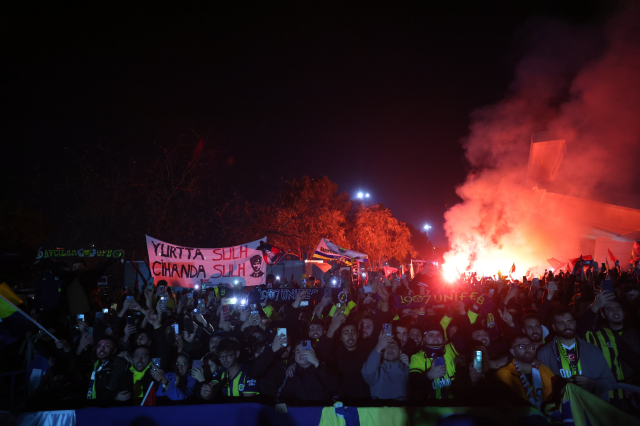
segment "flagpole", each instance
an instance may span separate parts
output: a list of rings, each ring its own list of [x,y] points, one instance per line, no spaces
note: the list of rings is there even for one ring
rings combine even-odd
[[[10,301],[6,299],[1,293],[0,296],[4,301],[17,310],[17,312],[18,312],[24,316],[35,325],[46,333],[51,337],[57,342],[59,340],[37,322]]]
[[[140,406],[144,406],[144,404],[151,390],[152,389],[153,389],[154,382],[152,380],[151,384],[148,389]]]

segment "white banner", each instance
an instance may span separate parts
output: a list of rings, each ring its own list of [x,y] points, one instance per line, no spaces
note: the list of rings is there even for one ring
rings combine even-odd
[[[264,284],[266,279],[266,265],[265,256],[259,248],[260,240],[236,246],[223,248],[198,248],[181,246],[158,240],[147,235],[146,239],[150,266],[152,275],[156,284],[161,280],[166,280],[170,286],[193,288],[197,284],[235,284],[245,286],[253,286]],[[261,240],[266,241],[266,237]]]
[[[368,257],[366,254],[358,252],[341,247],[327,239],[323,238],[318,245],[312,257],[330,260],[335,260],[350,263],[354,260],[362,261],[366,261]]]

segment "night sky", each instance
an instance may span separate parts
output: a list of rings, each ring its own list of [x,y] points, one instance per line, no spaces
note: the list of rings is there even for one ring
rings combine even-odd
[[[193,129],[219,148],[225,158],[234,157],[236,168],[244,172],[236,187],[250,198],[258,198],[294,177],[326,175],[354,196],[359,189],[372,193],[372,202],[383,202],[398,218],[420,227],[427,222],[433,226],[430,235],[438,245],[446,242],[442,227],[446,206],[456,203],[455,187],[463,182],[468,170],[460,142],[468,132],[469,115],[474,109],[501,100],[512,80],[515,65],[525,52],[528,29],[552,19],[599,25],[613,8],[605,1],[475,2],[471,3],[416,1],[388,8],[369,5],[346,7],[313,2],[262,2],[263,6],[230,10],[198,8],[178,10],[116,11],[6,10],[2,13],[1,90],[2,106],[2,184],[16,186],[36,165],[52,174],[65,160],[63,146],[79,147],[101,141],[111,144],[121,155],[143,161],[154,142],[167,145]]]

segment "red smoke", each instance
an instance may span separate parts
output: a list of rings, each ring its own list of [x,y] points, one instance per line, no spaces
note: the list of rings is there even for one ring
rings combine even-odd
[[[449,275],[467,270],[495,274],[499,268],[505,274],[513,262],[518,266],[516,276],[523,275],[527,268],[538,265],[540,275],[548,266],[546,259],[554,257],[563,261],[581,254],[580,241],[589,231],[586,225],[575,219],[575,210],[545,204],[541,191],[526,186],[527,166],[532,132],[547,131],[551,139],[565,139],[566,152],[555,179],[548,191],[636,208],[640,207],[640,197],[632,192],[638,187],[638,163],[640,151],[640,15],[636,6],[628,7],[609,21],[604,30],[584,27],[577,28],[555,22],[537,22],[532,24],[529,53],[522,59],[516,70],[516,78],[505,98],[496,104],[478,109],[471,116],[470,134],[463,144],[472,170],[457,191],[462,201],[445,213],[445,229],[452,249],[445,255],[445,271]]]

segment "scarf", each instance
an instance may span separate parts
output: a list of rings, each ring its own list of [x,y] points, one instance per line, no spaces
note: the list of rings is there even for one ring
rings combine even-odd
[[[96,374],[101,371],[103,367],[107,365],[109,361],[106,361],[100,365],[99,369],[98,366],[100,362],[99,360],[95,362],[93,371],[90,379],[88,392],[87,395],[87,399],[96,399],[96,393],[95,384]]]
[[[568,357],[567,352],[564,346],[558,338],[556,338],[556,342],[560,358],[559,364],[560,372],[561,377],[566,378],[571,377],[575,375],[582,375],[582,369],[581,362],[579,354],[578,342],[576,338],[575,348],[575,352],[577,360],[577,366],[569,361]]]
[[[142,372],[138,372],[133,366],[130,366],[130,370],[133,374],[133,398],[140,398],[144,397],[144,393],[142,379],[147,371],[151,367],[151,362]]]
[[[430,358],[443,357],[445,353],[445,350],[444,345],[430,345],[424,344],[424,350],[425,358]]]
[[[522,385],[526,392],[527,397],[531,403],[533,405],[540,409],[542,401],[542,382],[540,372],[538,368],[535,363],[536,362],[532,363],[532,368],[531,372],[533,381],[533,387],[529,382],[525,375],[521,371],[515,358],[513,362],[516,369],[519,374]]]

